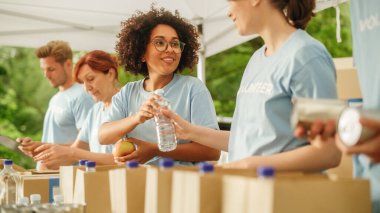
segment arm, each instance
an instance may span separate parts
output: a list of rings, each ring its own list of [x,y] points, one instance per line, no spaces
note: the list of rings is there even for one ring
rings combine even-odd
[[[136,160],[140,162],[140,163],[144,163],[156,156],[166,157],[181,161],[211,161],[218,160],[220,155],[220,151],[210,148],[194,142],[183,144],[178,144],[176,149],[170,152],[163,152],[159,151],[157,144],[149,142],[139,140],[135,138],[128,138],[128,141],[132,142],[137,145],[137,150],[129,155],[121,157],[116,157],[115,161],[119,162],[123,162],[131,160]]]
[[[335,145],[333,138],[331,138],[327,141],[323,141],[320,137],[316,137],[313,144],[309,145],[290,151],[276,154],[268,156],[253,156],[237,161],[230,163],[225,165],[225,167],[242,168],[256,168],[260,166],[271,166],[275,168],[279,171],[291,171],[314,172],[319,172],[326,169],[335,167],[339,165],[341,157],[341,154]]]
[[[179,138],[187,140],[195,141],[200,144],[219,150],[228,151],[229,131],[217,130],[205,127],[194,125],[185,120],[173,112],[169,110],[163,109],[162,112],[167,116],[174,122],[175,126],[176,136]]]
[[[91,160],[96,162],[100,165],[105,165],[114,164],[113,158],[112,154],[94,153],[88,151],[88,144],[84,142],[77,140],[71,147],[59,145],[53,145],[51,144],[43,145],[37,148],[39,154],[34,157],[34,161],[40,161],[42,160],[45,166],[50,169],[57,169],[63,165],[71,165],[77,162],[81,159]]]

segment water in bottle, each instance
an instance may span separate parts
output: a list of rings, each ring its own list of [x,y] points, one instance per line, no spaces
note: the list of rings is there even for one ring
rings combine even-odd
[[[39,194],[31,194],[30,197],[30,205],[33,206],[39,206],[41,203],[41,195]]]
[[[169,118],[164,115],[159,111],[155,118],[158,143],[159,150],[165,152],[171,151],[175,149],[177,145],[177,141],[175,133],[175,129],[173,124]],[[156,101],[160,108],[166,109],[170,109],[170,104],[168,100],[164,98],[164,90],[160,89],[153,92],[156,94],[160,96],[160,98]]]
[[[1,180],[0,182],[2,182],[4,186],[4,191],[1,202],[1,206],[2,205],[16,204],[21,194],[21,180],[20,176],[12,167],[13,164],[12,160],[4,160],[4,167],[2,171],[0,173]]]

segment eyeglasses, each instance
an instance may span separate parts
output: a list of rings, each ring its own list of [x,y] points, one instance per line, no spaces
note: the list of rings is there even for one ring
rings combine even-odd
[[[170,45],[174,52],[178,54],[182,52],[184,49],[185,43],[182,42],[178,40],[175,40],[168,42],[164,39],[160,38],[157,38],[151,41],[151,42],[155,47],[157,51],[162,52],[166,51],[167,50],[169,45]]]

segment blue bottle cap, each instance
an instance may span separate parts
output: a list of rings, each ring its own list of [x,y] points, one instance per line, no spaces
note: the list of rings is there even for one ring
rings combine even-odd
[[[86,162],[89,160],[85,160],[81,159],[83,160],[79,160],[79,166],[86,166]]]
[[[92,161],[87,161],[86,163],[86,167],[95,167],[96,166],[96,162]]]
[[[205,173],[213,172],[214,170],[214,165],[211,164],[206,162],[202,162],[200,163],[199,164],[199,171]]]
[[[258,167],[257,170],[257,175],[260,177],[273,177],[275,173],[275,169],[272,167]]]
[[[130,168],[138,168],[139,164],[138,161],[134,160],[130,160],[132,161],[127,161],[126,164],[127,167]]]
[[[167,158],[161,158],[159,161],[159,166],[162,168],[170,168],[174,166],[174,162],[173,159]]]
[[[13,163],[13,161],[8,159],[7,159],[5,160],[4,161],[4,165],[12,165]]]

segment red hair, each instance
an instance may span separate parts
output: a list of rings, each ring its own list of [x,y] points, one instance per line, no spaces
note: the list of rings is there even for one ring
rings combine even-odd
[[[79,72],[82,66],[86,64],[94,71],[97,72],[101,72],[104,74],[110,73],[109,72],[111,68],[115,70],[115,77],[117,80],[118,76],[118,64],[117,57],[110,54],[106,52],[99,50],[95,50],[88,53],[79,59],[75,66],[74,72],[74,76],[75,80],[79,83],[83,83],[82,81],[78,79]]]

